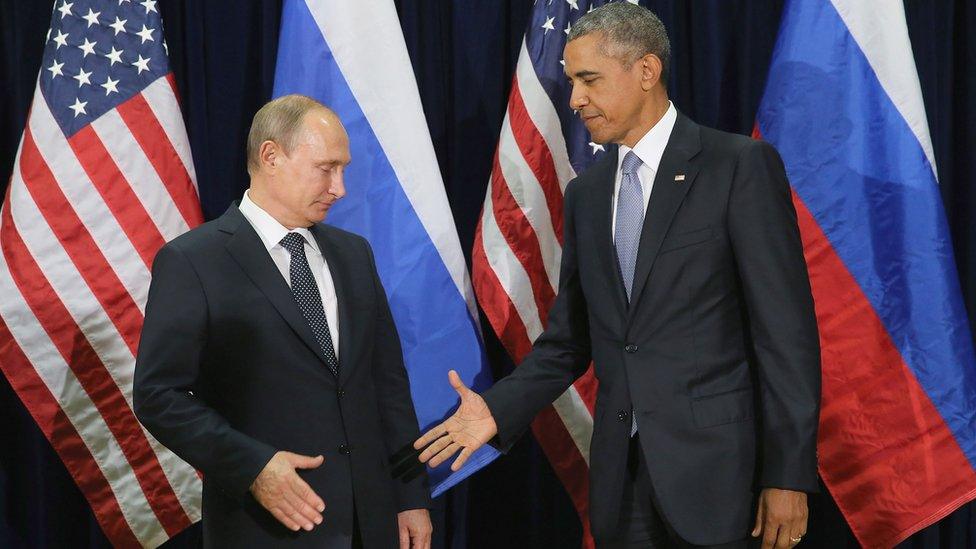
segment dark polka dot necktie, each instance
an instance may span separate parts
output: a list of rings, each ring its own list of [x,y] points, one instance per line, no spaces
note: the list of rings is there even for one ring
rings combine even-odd
[[[320,293],[308,263],[304,247],[305,239],[300,233],[290,232],[280,242],[281,246],[285,248],[291,256],[290,269],[290,280],[292,292],[306,320],[309,324],[316,339],[324,352],[327,364],[333,374],[338,375],[338,363]]]

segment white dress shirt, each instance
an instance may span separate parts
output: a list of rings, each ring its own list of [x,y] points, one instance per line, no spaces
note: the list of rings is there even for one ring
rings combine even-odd
[[[663,117],[635,144],[633,149],[624,145],[619,145],[618,158],[613,196],[612,225],[612,234],[615,242],[615,236],[617,209],[617,201],[622,175],[621,168],[623,160],[628,152],[633,151],[643,163],[639,168],[637,174],[642,188],[645,216],[654,181],[661,159],[674,127],[678,113],[671,102]]]
[[[291,254],[279,243],[289,231],[301,234],[305,240],[304,248],[308,263],[321,296],[336,357],[339,357],[338,320],[338,303],[334,284],[330,269],[312,233],[306,228],[287,229],[249,198],[249,191],[246,191],[238,208],[256,231],[285,281],[291,287],[290,270]]]

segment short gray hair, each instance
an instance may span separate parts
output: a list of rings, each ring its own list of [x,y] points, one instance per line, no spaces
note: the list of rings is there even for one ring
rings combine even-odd
[[[650,10],[625,1],[618,1],[605,4],[580,17],[569,32],[568,42],[592,33],[603,33],[604,39],[601,48],[605,55],[619,58],[627,67],[646,54],[653,54],[661,60],[662,66],[661,82],[666,85],[669,76],[670,62],[670,43],[665,27],[659,18]]]
[[[267,103],[258,110],[253,119],[248,136],[246,148],[248,173],[253,175],[260,166],[260,148],[262,143],[266,141],[272,141],[280,145],[286,154],[290,154],[294,148],[305,116],[313,110],[322,109],[331,112],[325,105],[313,98],[298,94],[292,94],[277,98]]]

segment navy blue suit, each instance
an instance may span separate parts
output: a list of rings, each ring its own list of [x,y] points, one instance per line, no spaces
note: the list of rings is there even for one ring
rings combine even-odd
[[[203,473],[203,524],[205,545],[219,547],[313,547],[348,546],[352,538],[354,510],[365,547],[397,547],[397,512],[430,506],[425,476],[406,483],[391,479],[388,457],[419,435],[399,340],[368,244],[362,237],[320,224],[310,228],[330,267],[338,298],[340,358],[338,380],[327,367],[321,346],[317,343],[288,286],[252,226],[234,204],[222,217],[183,235],[164,246],[156,256],[135,373],[134,400],[136,415],[158,440]],[[281,450],[326,458],[320,468],[298,472],[326,503],[322,524],[310,531],[291,532],[277,522],[249,493],[250,485],[275,452]]]
[[[633,410],[655,498],[663,518],[683,540],[702,546],[744,539],[753,525],[757,491],[765,487],[817,491],[816,443],[820,394],[820,352],[813,303],[789,186],[780,157],[769,144],[703,127],[679,114],[655,178],[642,230],[631,299],[628,303],[614,251],[611,230],[616,154],[610,154],[568,185],[564,202],[564,242],[558,295],[548,317],[548,326],[522,364],[483,395],[497,423],[499,447],[508,448],[541,408],[550,403],[593,363],[599,381],[590,454],[590,520],[596,541],[613,538],[620,527]]]

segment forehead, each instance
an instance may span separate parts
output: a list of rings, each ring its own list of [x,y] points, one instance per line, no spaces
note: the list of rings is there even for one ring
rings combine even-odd
[[[343,160],[349,158],[348,141],[348,136],[343,126],[337,117],[329,111],[317,109],[306,114],[297,146],[307,149],[313,156],[325,159],[334,159]]]
[[[574,70],[578,70],[584,68],[590,68],[589,65],[594,65],[615,60],[607,55],[605,42],[606,38],[603,33],[593,33],[582,36],[567,43],[564,49],[564,60],[566,64],[565,70],[569,75],[570,71],[570,65],[574,65]],[[588,65],[587,67],[576,66],[578,65]]]

